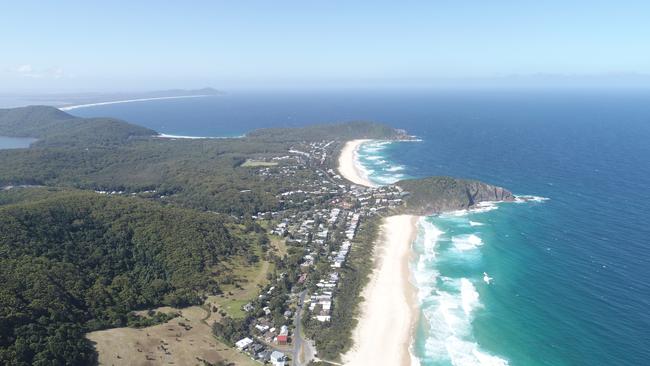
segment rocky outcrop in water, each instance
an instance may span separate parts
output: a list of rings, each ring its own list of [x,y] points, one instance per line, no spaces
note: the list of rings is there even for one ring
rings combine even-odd
[[[515,201],[514,195],[506,189],[484,183],[479,181],[459,179],[450,177],[429,177],[421,179],[413,179],[400,181],[394,184],[409,193],[404,198],[403,211],[408,214],[419,215],[430,215],[444,212],[471,208],[481,202],[492,201]]]

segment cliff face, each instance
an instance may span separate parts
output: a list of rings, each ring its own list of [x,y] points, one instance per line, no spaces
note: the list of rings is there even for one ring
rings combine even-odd
[[[430,215],[450,211],[470,208],[478,203],[488,201],[514,201],[514,195],[509,191],[501,187],[493,186],[479,181],[458,179],[450,177],[430,177],[422,179],[413,179],[400,181],[394,184],[409,193],[404,199],[406,204],[402,207],[405,213],[416,215]]]

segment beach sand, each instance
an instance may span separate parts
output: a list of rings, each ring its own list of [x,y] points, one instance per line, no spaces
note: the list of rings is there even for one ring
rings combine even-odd
[[[411,246],[417,234],[418,216],[400,215],[384,218],[374,252],[375,266],[369,282],[364,289],[362,295],[364,299],[358,324],[353,333],[353,347],[342,358],[345,365],[355,366],[378,365],[410,365],[418,363],[412,357],[410,351],[417,315],[416,291],[410,280],[409,264],[412,256]],[[370,187],[378,186],[365,177],[357,164],[357,150],[361,144],[371,140],[353,140],[347,142],[341,151],[338,170],[343,177],[356,184]]]
[[[377,185],[371,182],[363,173],[357,163],[356,155],[360,145],[371,140],[363,139],[359,139],[357,140],[353,140],[346,142],[339,156],[338,163],[338,169],[340,174],[349,181],[355,184],[370,187],[376,187]]]
[[[361,305],[361,317],[353,335],[354,344],[351,350],[343,356],[344,364],[352,366],[377,365],[413,365],[410,350],[417,312],[415,289],[409,281],[410,276],[409,263],[411,256],[411,246],[417,231],[417,216],[400,215],[385,218],[381,230],[380,236],[375,248],[376,266],[362,295],[365,300]]]
[[[175,96],[159,97],[143,98],[123,100],[112,101],[91,103],[75,105],[71,105],[59,107],[60,111],[68,111],[76,109],[90,107],[107,105],[128,103],[159,100],[177,99],[192,98],[207,97],[212,95],[186,95],[184,96]]]

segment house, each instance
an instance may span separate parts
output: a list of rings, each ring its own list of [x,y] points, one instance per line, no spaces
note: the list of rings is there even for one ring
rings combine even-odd
[[[288,342],[288,335],[278,335],[276,338],[277,344],[280,345],[286,345]]]
[[[251,346],[250,347],[250,351],[254,354],[256,354],[261,352],[264,350],[264,346],[260,344],[256,343]]]
[[[252,341],[251,339],[247,337],[240,340],[235,343],[236,347],[240,350],[244,350],[245,349],[253,343],[253,339]]]
[[[288,327],[285,325],[284,324],[281,328],[279,335],[276,338],[277,343],[280,345],[286,345],[288,342]]]
[[[273,351],[270,356],[270,359],[271,363],[275,366],[284,366],[285,364],[285,357],[284,353],[277,351]]]
[[[270,355],[272,352],[268,350],[264,350],[256,354],[257,359],[261,361],[262,362],[266,362],[270,360]]]
[[[266,332],[269,328],[269,326],[267,325],[258,324],[254,326],[257,329],[262,333]]]

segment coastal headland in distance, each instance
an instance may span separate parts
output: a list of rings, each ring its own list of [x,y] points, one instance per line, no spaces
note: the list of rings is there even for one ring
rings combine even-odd
[[[409,279],[410,275],[409,264],[411,256],[411,245],[416,236],[418,216],[410,215],[397,215],[384,218],[382,223],[379,237],[374,248],[375,266],[368,283],[362,293],[361,315],[353,334],[353,346],[343,357],[344,365],[410,365],[415,364],[410,352],[414,328],[417,318],[415,290]],[[343,177],[356,184],[371,187],[378,186],[367,179],[357,167],[356,152],[362,144],[371,140],[351,140],[346,143],[340,154],[338,170]]]

